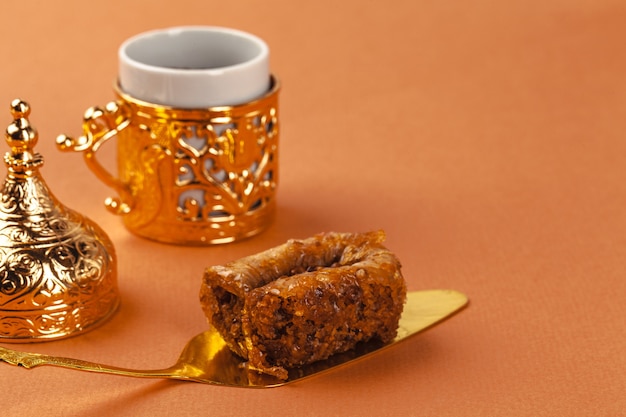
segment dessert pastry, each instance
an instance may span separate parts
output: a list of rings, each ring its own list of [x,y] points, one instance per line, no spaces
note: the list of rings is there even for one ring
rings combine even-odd
[[[400,270],[401,266],[397,257],[382,245],[385,238],[384,231],[361,234],[339,233],[332,232],[321,234],[302,240],[290,240],[284,244],[266,251],[223,265],[206,268],[200,294],[201,305],[209,321],[220,333],[232,351],[248,361],[249,368],[284,379],[288,377],[287,368],[296,367],[327,358],[332,354],[347,351],[358,343],[377,338],[386,343],[394,340],[406,295],[406,286]]]

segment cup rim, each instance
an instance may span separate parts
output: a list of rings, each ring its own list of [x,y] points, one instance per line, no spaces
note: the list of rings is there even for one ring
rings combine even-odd
[[[269,48],[265,42],[257,36],[240,30],[216,26],[177,26],[140,33],[123,42],[118,51],[118,78],[124,91],[141,100],[176,107],[193,108],[244,103],[259,97],[266,93],[270,83]]]
[[[219,26],[210,26],[194,25],[192,26],[176,26],[146,31],[133,36],[125,40],[120,46],[118,50],[118,57],[120,61],[142,71],[151,72],[157,74],[167,74],[171,75],[180,74],[194,75],[211,74],[220,74],[230,71],[236,71],[245,67],[258,65],[268,60],[269,52],[269,48],[266,42],[259,37],[250,33],[241,30]],[[211,68],[175,68],[150,64],[142,62],[132,57],[128,53],[128,48],[137,42],[150,37],[194,31],[198,32],[227,34],[247,40],[259,48],[259,53],[250,59],[242,62]]]

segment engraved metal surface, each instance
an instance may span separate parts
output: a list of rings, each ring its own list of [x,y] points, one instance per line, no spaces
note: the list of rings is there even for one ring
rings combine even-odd
[[[121,215],[127,228],[140,236],[168,243],[199,245],[230,242],[257,234],[270,224],[275,208],[275,194],[278,178],[278,149],[279,133],[278,102],[279,82],[273,78],[273,87],[264,97],[246,104],[202,109],[178,109],[139,101],[117,89],[118,101],[109,103],[105,108],[94,107],[87,110],[83,122],[83,135],[75,139],[62,135],[56,139],[59,149],[83,152],[87,164],[99,179],[116,191],[117,196],[106,199],[105,205],[111,212]],[[95,154],[105,141],[117,137],[118,175],[110,174],[98,161]]]
[[[95,223],[61,204],[50,191],[39,172],[44,159],[33,150],[38,138],[37,133],[27,120],[30,110],[28,104],[16,99],[11,106],[14,122],[7,128],[6,139],[11,151],[4,156],[8,172],[0,191],[0,342],[25,342],[40,341],[70,336],[88,329],[108,318],[117,308],[118,302],[115,250],[108,237]]]

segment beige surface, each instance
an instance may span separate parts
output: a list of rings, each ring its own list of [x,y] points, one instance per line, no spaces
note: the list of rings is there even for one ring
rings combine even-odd
[[[618,0],[472,1],[315,1],[123,1],[93,2],[61,0],[46,2],[7,2],[0,10],[0,107],[5,109],[3,126],[9,123],[8,103],[17,96],[31,102],[31,121],[40,131],[39,151],[47,158],[43,174],[60,201],[96,220],[111,235],[119,254],[119,271],[123,302],[120,312],[103,327],[77,338],[24,348],[134,367],[165,366],[174,360],[187,339],[207,328],[196,297],[203,268],[274,246],[291,237],[303,237],[324,230],[359,231],[382,228],[388,232],[388,245],[402,259],[409,289],[452,288],[469,294],[472,304],[463,314],[377,357],[340,371],[284,388],[268,390],[240,390],[185,383],[129,379],[42,368],[29,371],[0,364],[1,415],[91,416],[274,415],[327,415],[521,416],[626,415],[625,273],[626,269],[626,82],[626,6]],[[62,154],[53,147],[58,133],[78,134],[84,108],[111,100],[118,45],[129,36],[148,29],[185,24],[223,25],[251,31],[270,44],[272,69],[283,81],[281,165],[278,218],[267,232],[243,243],[207,248],[184,248],[153,243],[130,235],[101,205],[110,192],[88,171],[79,155]]]

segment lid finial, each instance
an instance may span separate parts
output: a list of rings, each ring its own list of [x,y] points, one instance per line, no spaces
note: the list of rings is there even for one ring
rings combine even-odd
[[[7,143],[11,149],[11,152],[5,155],[5,162],[10,171],[17,173],[23,173],[43,165],[43,158],[39,154],[34,152],[34,147],[37,143],[38,139],[38,134],[36,129],[32,127],[28,119],[30,112],[30,107],[28,103],[19,99],[14,99],[11,103],[10,110],[14,120],[7,128],[5,134]]]

